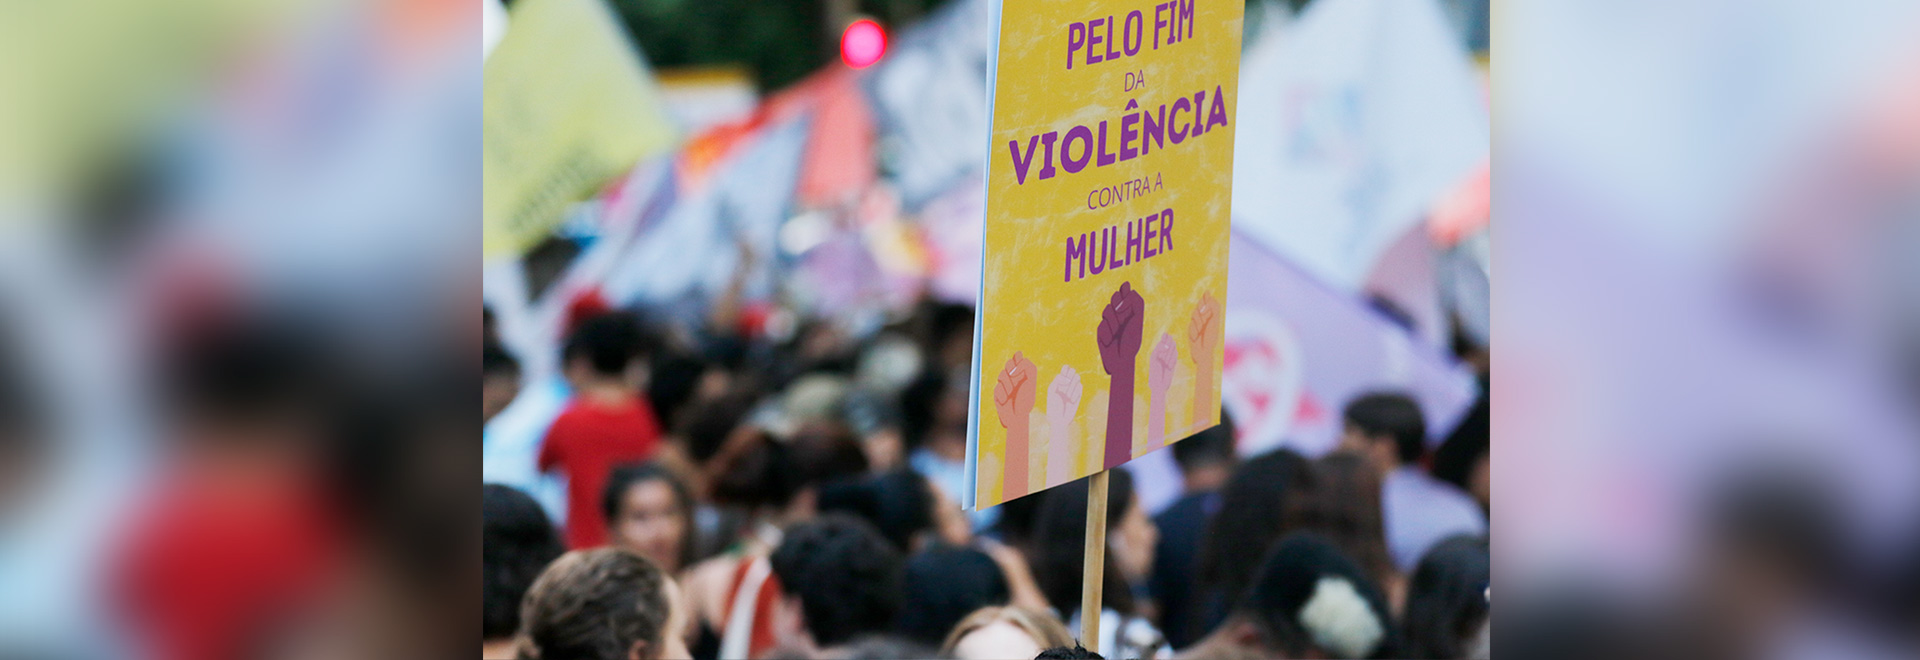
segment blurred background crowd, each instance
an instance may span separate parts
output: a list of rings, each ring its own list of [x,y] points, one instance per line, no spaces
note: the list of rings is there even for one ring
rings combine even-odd
[[[650,560],[669,589],[678,589],[665,638],[645,637],[651,650],[686,648],[693,657],[1030,657],[1078,630],[1088,492],[1084,480],[969,515],[955,504],[964,450],[970,310],[963,306],[929,303],[866,342],[815,325],[786,342],[745,340],[733,331],[707,329],[690,336],[652,330],[633,313],[576,304],[561,353],[568,394],[539,441],[524,449],[527,473],[566,477],[550,510],[530,496],[548,476],[515,487],[503,478],[486,486],[485,509],[487,648],[501,658],[612,638],[624,650],[640,639],[547,619],[535,585],[548,561],[610,546]],[[1484,409],[1430,452],[1426,424],[1412,398],[1385,393],[1359,397],[1337,412],[1344,428],[1338,449],[1313,459],[1288,446],[1241,459],[1231,421],[1171,447],[1176,493],[1157,509],[1146,504],[1146,471],[1116,471],[1106,507],[1109,536],[1100,648],[1111,657],[1260,657],[1466,657],[1488,645],[1487,424]],[[488,400],[513,400],[521,375],[504,351],[489,349]],[[1047,632],[994,628],[997,618]]]

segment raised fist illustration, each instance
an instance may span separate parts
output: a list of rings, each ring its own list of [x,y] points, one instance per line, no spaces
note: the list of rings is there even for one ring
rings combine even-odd
[[[1098,329],[1098,340],[1104,369],[1109,375],[1116,376],[1124,372],[1129,378],[1133,375],[1142,339],[1144,319],[1144,300],[1127,282],[1112,295],[1110,302],[1102,311],[1102,319]]]
[[[1148,368],[1149,386],[1150,392],[1157,398],[1171,386],[1178,355],[1175,339],[1169,334],[1163,333],[1150,355]]]
[[[1027,426],[1029,413],[1034,403],[1036,366],[1020,352],[1016,352],[1007,362],[998,375],[994,393],[995,406],[1002,426],[1009,428]]]
[[[1033,406],[1036,386],[1037,367],[1020,352],[1016,352],[999,372],[994,390],[995,408],[1002,426],[1007,429],[1003,491],[1003,500],[1010,499],[1026,494],[1028,486],[1029,462],[1028,448],[1029,414]]]
[[[1131,459],[1131,449],[1136,361],[1142,338],[1145,312],[1143,298],[1127,282],[1113,294],[1108,305],[1103,308],[1097,338],[1104,370],[1111,376],[1103,466],[1110,469]]]
[[[1188,331],[1190,358],[1194,363],[1211,365],[1213,351],[1217,343],[1220,307],[1216,299],[1209,293],[1204,293],[1192,311]]]
[[[1074,423],[1077,417],[1083,391],[1080,374],[1070,366],[1064,365],[1048,387],[1046,415],[1049,433],[1045,483],[1049,487],[1070,481],[1075,477],[1076,466],[1072,462],[1074,444],[1076,440]]]
[[[1209,293],[1204,293],[1192,312],[1188,329],[1189,357],[1195,366],[1195,373],[1191,425],[1198,426],[1213,417],[1218,405],[1215,400],[1215,368],[1214,361],[1221,331],[1221,316],[1220,303]]]
[[[1173,379],[1178,353],[1173,336],[1164,332],[1150,354],[1148,367],[1149,391],[1148,448],[1155,448],[1165,444],[1167,393]]]

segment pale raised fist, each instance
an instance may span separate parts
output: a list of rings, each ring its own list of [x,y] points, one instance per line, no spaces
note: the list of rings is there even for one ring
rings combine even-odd
[[[1175,341],[1170,334],[1163,333],[1149,357],[1148,372],[1149,389],[1155,397],[1162,397],[1172,382],[1178,355]]]
[[[1023,427],[1027,426],[1027,417],[1034,403],[1036,366],[1020,352],[1016,352],[1006,363],[1005,367],[999,373],[994,391],[995,405],[1002,427]]]
[[[1046,414],[1050,422],[1069,423],[1077,413],[1082,395],[1082,384],[1078,372],[1070,366],[1063,365],[1059,373],[1050,383]]]

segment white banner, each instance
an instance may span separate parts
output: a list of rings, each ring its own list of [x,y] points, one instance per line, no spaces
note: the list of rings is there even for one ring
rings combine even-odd
[[[1438,196],[1462,182],[1489,154],[1488,111],[1468,55],[1432,0],[1318,0],[1294,22],[1271,26],[1242,60],[1233,206],[1235,228],[1281,253],[1311,273],[1345,291],[1357,291],[1381,252],[1420,221]]]

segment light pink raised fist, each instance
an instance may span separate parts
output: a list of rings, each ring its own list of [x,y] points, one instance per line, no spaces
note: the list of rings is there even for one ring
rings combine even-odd
[[[1149,398],[1147,447],[1151,449],[1165,444],[1165,436],[1167,397],[1166,393],[1172,383],[1178,354],[1173,337],[1164,332],[1150,354],[1148,362]]]
[[[1074,424],[1084,391],[1079,373],[1070,366],[1063,365],[1048,387],[1046,417],[1049,428],[1046,474],[1046,483],[1049,487],[1070,481],[1074,478],[1075,467],[1072,463],[1072,451],[1075,440]]]
[[[1173,336],[1164,332],[1150,355],[1148,372],[1150,392],[1157,397],[1162,396],[1172,382],[1178,357],[1178,352]]]
[[[1063,365],[1058,373],[1051,381],[1048,390],[1048,405],[1046,413],[1050,423],[1056,419],[1069,422],[1076,417],[1083,391],[1080,374],[1071,365]]]

